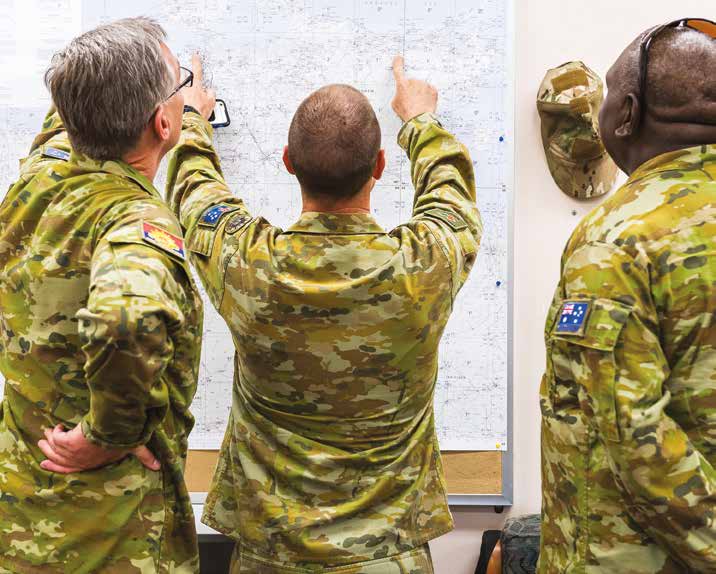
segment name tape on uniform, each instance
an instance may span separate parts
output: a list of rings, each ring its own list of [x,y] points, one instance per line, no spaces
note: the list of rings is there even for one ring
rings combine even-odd
[[[583,336],[584,330],[589,312],[590,308],[590,302],[580,301],[565,301],[560,311],[558,322],[554,332],[565,334],[570,334],[579,336]]]

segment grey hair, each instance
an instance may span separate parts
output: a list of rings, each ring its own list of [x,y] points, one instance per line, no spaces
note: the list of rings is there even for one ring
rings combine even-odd
[[[100,26],[77,37],[63,50],[55,54],[45,75],[45,83],[51,93],[53,101],[65,125],[71,144],[75,150],[97,160],[111,160],[120,159],[135,146],[156,108],[171,92],[177,79],[165,60],[161,47],[166,38],[166,33],[160,25],[151,19],[141,17],[122,19]]]

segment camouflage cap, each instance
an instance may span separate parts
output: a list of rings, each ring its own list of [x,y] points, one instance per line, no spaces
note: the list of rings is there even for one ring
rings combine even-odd
[[[575,60],[548,71],[540,86],[537,99],[537,106],[541,119],[541,135],[549,169],[556,183],[564,193],[577,199],[588,199],[602,195],[611,190],[617,176],[617,167],[604,148],[598,132],[598,113],[603,100],[603,85],[601,80],[594,72],[581,62]]]

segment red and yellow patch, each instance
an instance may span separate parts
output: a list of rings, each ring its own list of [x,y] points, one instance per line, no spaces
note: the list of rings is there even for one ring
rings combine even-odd
[[[182,259],[185,259],[184,243],[182,239],[151,223],[143,222],[142,227],[142,236],[145,241],[154,245]]]

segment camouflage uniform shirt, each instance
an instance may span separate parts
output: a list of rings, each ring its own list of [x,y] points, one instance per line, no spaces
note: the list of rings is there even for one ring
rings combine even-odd
[[[716,146],[703,146],[661,155],[643,164],[617,193],[591,213],[576,229],[563,254],[561,280],[546,322],[547,370],[541,387],[543,516],[540,573],[575,573],[672,574],[716,572],[716,314]]]
[[[405,124],[398,139],[410,157],[416,193],[412,220],[388,233],[368,214],[305,213],[285,231],[248,212],[244,203],[229,192],[212,145],[212,128],[195,113],[186,114],[182,139],[169,164],[168,198],[186,231],[187,247],[211,300],[231,330],[235,345],[235,377],[231,416],[203,521],[240,542],[244,561],[249,550],[268,563],[302,565],[310,569],[380,559],[413,549],[452,528],[434,425],[432,403],[438,363],[438,344],[456,296],[474,262],[482,228],[475,202],[473,166],[466,150],[428,113]]]
[[[188,408],[196,389],[201,332],[202,307],[182,252],[179,224],[148,179],[123,162],[98,162],[72,152],[58,114],[50,114],[21,169],[19,181],[11,187],[0,209],[0,369],[6,380],[0,425],[0,567],[13,572],[123,573],[198,572],[196,535],[192,511],[182,476],[187,440],[193,421]],[[87,439],[108,447],[132,447],[146,443],[162,464],[161,472],[148,471],[134,456],[92,471],[66,475],[47,472],[38,465],[45,458],[37,445],[44,429],[60,423],[69,428],[80,424]]]

